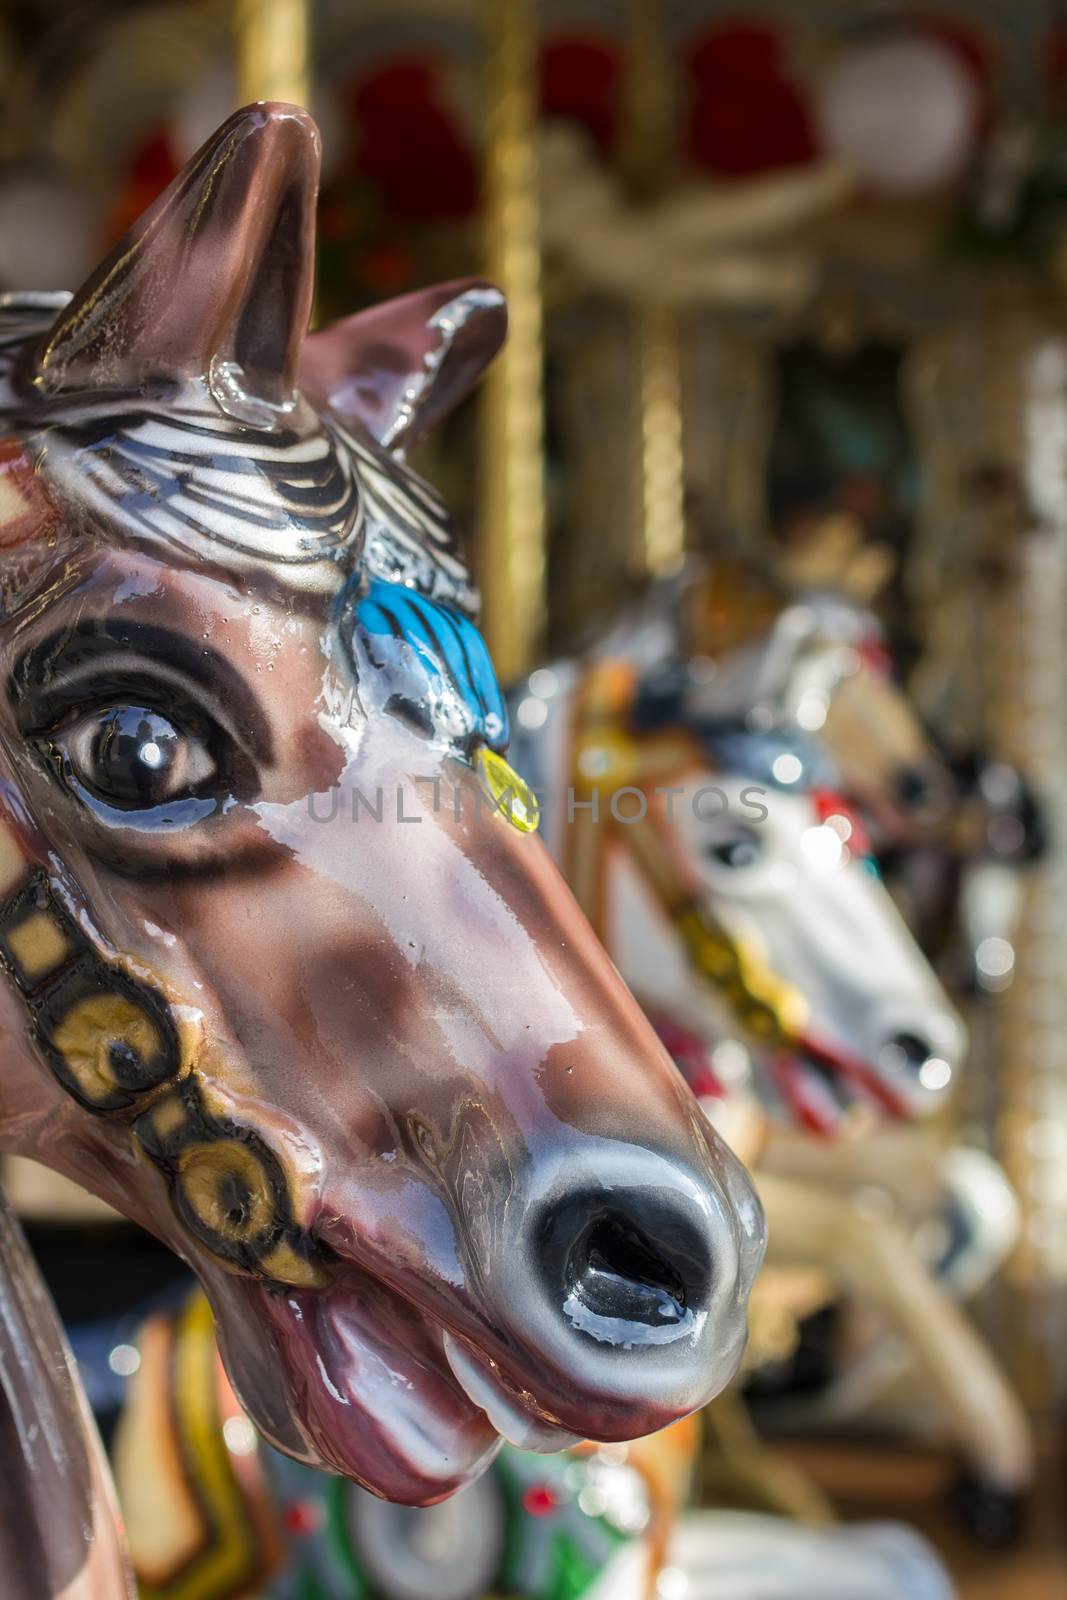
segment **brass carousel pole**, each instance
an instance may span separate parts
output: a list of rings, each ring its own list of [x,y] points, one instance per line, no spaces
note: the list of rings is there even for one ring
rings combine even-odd
[[[1067,661],[1063,618],[1067,594],[1067,490],[1063,470],[1063,441],[1067,433],[1067,337],[1043,318],[1036,328],[1001,312],[987,319],[989,405],[1000,395],[1010,411],[999,433],[1000,459],[1017,460],[1026,494],[1028,522],[1014,552],[1017,572],[997,619],[999,650],[990,664],[992,724],[998,749],[1038,786],[1050,839],[1042,861],[1027,875],[1014,943],[1013,978],[1001,1005],[1000,1140],[1002,1158],[1021,1200],[1024,1233],[1007,1275],[1024,1292],[1016,1301],[1015,1374],[1026,1399],[1037,1407],[1061,1400],[1067,1388],[1067,1357],[1055,1312],[1067,1287],[1067,985],[1067,797],[1064,792],[1067,740],[1063,711]]]
[[[235,28],[237,44],[238,103],[242,105],[261,100],[281,101],[307,106],[310,95],[309,41],[310,27],[310,0],[235,0]]]
[[[635,313],[638,360],[638,457],[640,478],[636,496],[640,521],[638,541],[642,566],[650,576],[671,569],[682,557],[685,546],[684,472],[682,417],[681,345],[678,314],[672,306],[651,300],[638,306]],[[628,0],[628,23],[624,162],[632,191],[638,199],[650,200],[660,191],[669,169],[672,121],[669,61],[663,35],[662,0]]]
[[[541,262],[537,157],[537,9],[534,0],[482,0],[486,59],[486,103],[485,214],[487,275],[505,292],[509,305],[509,339],[484,385],[482,402],[483,544],[482,580],[486,634],[499,672],[506,682],[531,666],[542,637],[545,609],[545,521],[543,435]]]
[[[678,319],[673,307],[652,302],[638,309],[642,501],[643,559],[645,570],[652,576],[670,570],[681,560],[685,545],[684,474],[682,426],[681,359]]]

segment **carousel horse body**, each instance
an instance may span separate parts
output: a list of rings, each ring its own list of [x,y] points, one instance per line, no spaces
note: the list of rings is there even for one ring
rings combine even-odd
[[[907,788],[901,775],[937,764],[912,711],[887,677],[866,615],[848,604],[810,598],[791,607],[767,587],[721,572],[692,569],[660,583],[582,659],[538,669],[512,695],[516,765],[545,798],[543,831],[594,925],[719,1126],[733,1140],[740,1127],[768,1215],[771,1261],[825,1268],[834,1282],[880,1308],[890,1325],[903,1332],[979,1479],[995,1495],[1013,1497],[1030,1481],[1032,1451],[1026,1418],[996,1363],[949,1293],[917,1257],[906,1229],[811,1174],[852,1158],[853,1139],[821,1138],[803,1173],[775,1169],[775,1127],[825,1135],[877,1127],[876,1116],[914,1120],[942,1105],[964,1055],[963,1027],[869,862],[865,827],[853,799],[872,804],[885,829]],[[861,1139],[869,1186],[878,1182],[877,1137]],[[862,757],[866,745],[882,751],[880,772]],[[751,1114],[751,1090],[771,1115]]]
[[[402,452],[474,382],[504,335],[501,297],[476,281],[417,294],[308,337],[319,138],[304,112],[260,105],[231,118],[74,297],[24,294],[0,302],[0,572],[4,695],[0,739],[0,1149],[53,1166],[149,1229],[191,1264],[211,1301],[230,1378],[259,1431],[283,1451],[407,1504],[438,1502],[483,1472],[502,1436],[553,1451],[575,1437],[627,1439],[692,1412],[729,1379],[744,1347],[745,1299],[762,1252],[762,1214],[741,1168],[714,1136],[537,841],[484,804],[505,766],[506,712],[472,617],[476,599],[440,502],[405,466]],[[9,1493],[0,1516],[24,1515],[25,1496]]]

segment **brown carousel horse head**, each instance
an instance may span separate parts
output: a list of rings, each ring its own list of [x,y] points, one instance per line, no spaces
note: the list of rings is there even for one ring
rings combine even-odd
[[[403,450],[470,387],[501,342],[506,316],[498,293],[476,281],[413,294],[308,337],[319,138],[302,111],[259,105],[231,118],[74,297],[10,296],[0,309],[0,637],[4,685],[0,753],[0,1143],[70,1174],[162,1237],[194,1266],[209,1293],[234,1384],[261,1430],[284,1450],[410,1503],[438,1500],[481,1470],[501,1434],[549,1450],[577,1435],[619,1440],[657,1428],[705,1402],[731,1375],[743,1345],[745,1300],[762,1248],[760,1209],[741,1170],[713,1136],[537,841],[484,798],[507,784],[505,708],[472,618],[475,597],[439,500],[404,464]]]

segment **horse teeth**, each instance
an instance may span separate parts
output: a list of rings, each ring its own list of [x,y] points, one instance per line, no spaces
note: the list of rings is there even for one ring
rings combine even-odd
[[[452,1374],[469,1400],[484,1412],[494,1429],[513,1446],[523,1450],[546,1454],[560,1452],[580,1442],[580,1438],[534,1417],[509,1395],[501,1383],[446,1330],[443,1334],[443,1350]]]

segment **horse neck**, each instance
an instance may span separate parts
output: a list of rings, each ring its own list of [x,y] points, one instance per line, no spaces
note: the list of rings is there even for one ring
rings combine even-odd
[[[9,1203],[0,1188],[0,1568],[6,1600],[134,1600],[135,1592],[118,1526],[109,1472],[81,1384],[53,1305]]]

